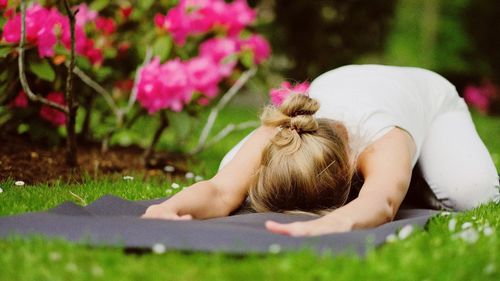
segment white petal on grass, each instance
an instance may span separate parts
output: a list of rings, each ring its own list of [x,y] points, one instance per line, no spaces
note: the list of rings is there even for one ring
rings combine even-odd
[[[185,178],[187,179],[191,179],[194,178],[195,174],[194,176],[194,173],[190,172],[188,172],[185,174]]]
[[[91,269],[92,276],[93,275],[95,276],[98,277],[102,276],[104,272],[102,268],[98,265],[93,265]]]
[[[484,228],[483,231],[483,232],[485,236],[489,236],[493,235],[494,231],[491,227],[488,226]]]
[[[406,225],[399,231],[398,236],[398,238],[402,240],[406,239],[413,231],[413,226],[411,225]]]
[[[385,241],[389,243],[390,243],[394,242],[398,240],[397,236],[394,234],[390,234],[386,237]]]
[[[461,228],[463,229],[467,229],[472,227],[473,226],[471,222],[466,222],[462,224]]]
[[[450,219],[450,220],[448,224],[448,228],[450,232],[454,232],[456,228],[456,224],[457,222],[455,218],[454,218]]]
[[[281,246],[278,244],[271,244],[269,247],[269,252],[273,254],[277,254],[277,253],[281,252]]]
[[[195,181],[198,182],[203,180],[205,179],[201,176],[197,175],[196,177],[195,175]]]
[[[473,228],[469,228],[467,229],[462,231],[454,235],[456,236],[453,237],[457,237],[470,244],[472,244],[476,242],[479,238],[479,235],[477,231]]]
[[[449,216],[451,213],[447,211],[444,211],[439,214],[439,215],[444,217],[445,216]]]
[[[78,270],[78,268],[76,264],[72,262],[70,262],[66,264],[65,269],[69,272],[77,272]]]
[[[157,243],[153,245],[152,250],[155,254],[161,254],[165,253],[166,249],[165,245],[164,245],[160,243]]]
[[[167,172],[173,172],[175,171],[175,167],[168,165],[164,167],[164,171]]]
[[[484,273],[489,274],[487,275],[492,274],[496,271],[495,264],[493,263],[489,263],[484,269]]]
[[[59,252],[50,252],[49,255],[49,259],[52,261],[57,261],[61,260],[62,256]]]
[[[176,189],[180,187],[180,185],[176,183],[172,183],[171,186],[173,189]]]
[[[1,187],[0,189],[0,193],[3,193],[3,189]]]
[[[16,181],[15,184],[17,186],[24,186],[25,184],[25,182],[23,181]]]
[[[124,176],[123,179],[126,180],[132,180],[135,178],[132,176]]]

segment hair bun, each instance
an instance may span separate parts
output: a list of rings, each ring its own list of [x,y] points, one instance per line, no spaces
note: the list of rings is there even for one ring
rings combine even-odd
[[[290,120],[290,128],[295,130],[299,133],[304,133],[315,132],[318,128],[318,124],[314,117],[311,115],[297,115],[299,116],[291,117]]]
[[[312,115],[317,112],[320,106],[318,101],[307,96],[302,94],[291,94],[281,105],[278,109],[284,114],[290,117],[294,117],[300,115]]]
[[[318,123],[313,115],[318,110],[320,106],[318,101],[302,94],[291,94],[278,108],[272,107],[267,107],[261,117],[263,125],[287,128],[297,131],[297,133],[310,133],[315,132],[318,128]]]

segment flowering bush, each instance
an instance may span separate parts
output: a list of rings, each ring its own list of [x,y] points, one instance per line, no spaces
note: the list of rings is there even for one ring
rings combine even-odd
[[[498,108],[500,100],[500,93],[496,85],[489,81],[485,81],[478,86],[476,85],[470,85],[464,88],[464,98],[467,103],[475,108],[482,113],[486,114],[489,113],[498,113],[500,109]]]
[[[271,89],[270,94],[271,101],[273,105],[278,106],[280,106],[283,102],[289,95],[293,93],[298,94],[308,95],[309,83],[307,81],[293,85],[290,82],[286,81],[281,83],[280,87],[278,88]]]
[[[260,65],[270,56],[271,50],[268,41],[254,30],[258,13],[243,0],[228,2],[221,0],[180,0],[177,4],[168,6],[167,2],[143,1],[133,5],[130,0],[116,1],[97,0],[80,4],[71,8],[77,11],[75,25],[75,42],[77,74],[79,78],[74,79],[74,87],[82,118],[87,120],[92,109],[102,111],[98,118],[108,119],[121,114],[130,115],[139,112],[139,108],[122,106],[135,101],[151,115],[163,110],[178,112],[185,110],[195,112],[208,105],[230,86],[244,70]],[[27,74],[30,86],[37,94],[64,106],[65,77],[69,61],[70,37],[69,18],[55,7],[34,2],[26,8],[26,42]],[[0,79],[6,83],[0,89],[7,94],[0,98],[0,115],[2,105],[6,105],[13,115],[9,121],[12,128],[27,123],[29,128],[44,126],[46,131],[56,134],[55,127],[66,123],[66,115],[52,108],[28,101],[27,96],[21,90],[17,75],[17,50],[21,37],[21,15],[16,5],[20,2],[0,0],[0,29]],[[107,130],[112,132],[121,121],[117,121]],[[99,120],[98,124],[110,124],[109,120]],[[148,53],[152,53],[152,58],[148,59]],[[39,118],[45,121],[40,124]]]
[[[212,36],[200,43],[197,54],[192,56],[187,60],[181,60],[177,57],[160,65],[159,58],[155,59],[141,70],[141,79],[138,85],[138,101],[151,114],[163,109],[169,109],[175,111],[180,111],[195,98],[199,105],[207,105],[211,99],[215,98],[219,92],[219,83],[233,73],[239,58],[246,52],[251,54],[253,58],[252,64],[259,64],[270,55],[270,47],[266,40],[258,34],[245,35],[241,32],[256,19],[256,12],[248,6],[245,0],[240,0],[230,3],[220,0],[181,0],[178,5],[168,11],[166,15],[157,14],[154,19],[156,27],[170,33],[175,43],[180,46],[184,45],[190,36],[200,36],[210,32]]]
[[[67,48],[69,49],[70,45],[70,39],[69,20],[55,8],[47,8],[35,3],[27,10],[26,19],[26,34],[27,42],[37,47],[40,58],[55,56],[55,46],[58,41]],[[80,54],[87,57],[95,64],[102,62],[102,57],[101,50],[95,47],[94,40],[87,38],[84,28],[86,24],[92,22],[96,14],[92,17],[92,12],[89,12],[86,4],[81,4],[78,8],[83,12],[77,14],[77,22],[75,31],[76,41],[76,51]],[[2,36],[6,43],[19,43],[21,35],[21,14],[8,13],[7,20],[3,28]],[[96,28],[98,23],[100,21],[96,21]]]

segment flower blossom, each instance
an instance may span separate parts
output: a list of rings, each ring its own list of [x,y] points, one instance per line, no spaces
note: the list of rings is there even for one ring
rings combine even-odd
[[[26,39],[27,43],[37,46],[40,58],[54,56],[55,52],[54,48],[60,38],[65,47],[69,49],[71,45],[71,41],[69,20],[55,8],[46,8],[38,4],[33,4],[26,10]],[[78,54],[88,57],[94,65],[102,62],[102,53],[100,49],[95,48],[93,40],[87,38],[84,28],[84,24],[95,19],[97,13],[88,9],[89,8],[84,4],[77,6],[80,12],[76,15],[75,34],[75,47]],[[6,22],[3,28],[2,37],[6,42],[13,43],[18,43],[21,38],[21,15],[13,13]]]
[[[202,56],[198,56],[187,61],[186,65],[189,76],[190,82],[195,90],[200,92],[207,97],[212,98],[216,96],[219,91],[218,84],[222,79],[223,77],[221,74],[219,67],[210,57]]]
[[[281,83],[280,88],[272,89],[270,90],[271,102],[276,106],[280,106],[283,102],[289,95],[293,93],[306,95],[308,94],[309,84],[308,82],[303,82],[294,86],[292,86],[290,82],[286,81]]]
[[[98,16],[96,11],[89,9],[89,8],[86,3],[83,3],[79,5],[74,8],[78,9],[78,11],[75,17],[75,24],[78,26],[83,26],[88,22],[95,21],[97,17]]]
[[[95,25],[97,29],[102,30],[104,34],[109,35],[115,32],[116,30],[116,25],[113,19],[112,18],[98,17],[95,22]]]
[[[0,0],[0,9],[3,9],[7,7],[8,1],[9,0]]]
[[[493,83],[489,82],[485,82],[479,86],[474,86],[470,85],[465,88],[464,93],[464,98],[467,103],[477,108],[480,112],[487,113],[490,108],[491,101],[497,96],[498,92],[497,88]]]
[[[43,105],[40,110],[40,116],[51,123],[55,126],[59,126],[65,124],[66,122],[66,115],[65,113],[58,110],[50,107],[46,105]],[[62,105],[66,105],[65,101],[64,94],[60,92],[51,92],[45,97],[49,100],[55,103],[61,104]]]
[[[239,34],[243,29],[254,21],[256,17],[256,12],[248,6],[246,0],[237,0],[231,3],[227,3],[223,0],[180,0],[178,5],[168,11],[166,15],[157,14],[155,17],[155,23],[158,27],[162,28],[171,33],[175,43],[179,45],[183,45],[187,37],[191,35],[201,34],[217,28],[221,28],[227,32],[231,36]]]
[[[54,47],[57,42],[56,30],[56,26],[60,26],[63,16],[54,8],[48,9],[38,4],[34,4],[26,11],[26,41],[31,44],[38,46],[39,57],[49,57],[54,55]],[[21,33],[21,14],[16,14],[12,18],[8,19],[3,28],[2,36],[6,42],[13,43],[17,43],[20,41]]]
[[[250,50],[253,54],[254,58],[254,62],[255,64],[259,64],[265,60],[270,56],[271,50],[270,46],[266,39],[260,35],[256,34],[252,34],[248,39],[242,40],[241,44],[241,48]]]
[[[10,104],[11,107],[26,108],[28,105],[28,98],[24,91],[20,91],[16,97]]]
[[[236,58],[231,59],[231,57],[238,53],[240,49],[239,43],[236,39],[228,37],[222,38],[215,38],[209,39],[203,42],[200,46],[199,50],[200,56],[208,57],[212,59],[215,63],[219,65],[219,71],[222,77],[229,77],[231,73],[236,65],[237,61]]]
[[[178,59],[171,60],[160,66],[160,58],[155,58],[147,65],[140,70],[140,79],[138,83],[138,93],[137,98],[138,102],[152,114],[162,109],[170,109],[177,112],[181,111],[184,105],[190,101],[192,92],[192,87],[190,86],[186,66]]]

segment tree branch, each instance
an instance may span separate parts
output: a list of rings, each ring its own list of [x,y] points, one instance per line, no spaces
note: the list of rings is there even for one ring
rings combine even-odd
[[[190,152],[190,155],[194,155],[215,144],[219,142],[224,138],[230,134],[232,132],[238,130],[243,130],[248,128],[257,127],[261,124],[257,121],[247,121],[239,124],[234,124],[232,123],[228,125],[209,141],[205,144],[201,146],[199,146],[194,150]]]
[[[27,80],[25,72],[25,54],[26,28],[26,0],[21,0],[21,36],[19,46],[18,48],[19,54],[18,60],[19,74],[20,81],[23,89],[31,101],[38,102],[68,114],[69,114],[69,109],[68,107],[51,101],[45,98],[35,94],[31,89]]]
[[[70,28],[71,41],[70,60],[70,64],[67,72],[66,83],[66,101],[69,111],[68,115],[68,119],[66,123],[67,135],[67,149],[66,160],[67,164],[71,167],[76,167],[78,164],[77,158],[76,135],[75,131],[76,117],[77,110],[78,106],[75,101],[73,89],[73,73],[75,65],[75,16],[78,12],[78,10],[74,11],[76,12],[71,11],[70,6],[67,0],[63,0],[64,6],[69,20]]]
[[[256,68],[251,68],[242,74],[229,90],[223,96],[219,101],[216,106],[212,109],[207,120],[207,122],[203,129],[201,134],[197,146],[189,154],[194,154],[202,150],[206,142],[214,124],[219,112],[223,109],[226,105],[239,91],[243,86],[256,72]]]
[[[136,100],[138,92],[138,84],[141,77],[140,76],[140,70],[148,63],[149,63],[152,57],[152,51],[150,47],[147,47],[145,57],[143,63],[137,68],[134,80],[133,86],[129,100],[128,104],[125,110],[125,113],[128,113]]]

